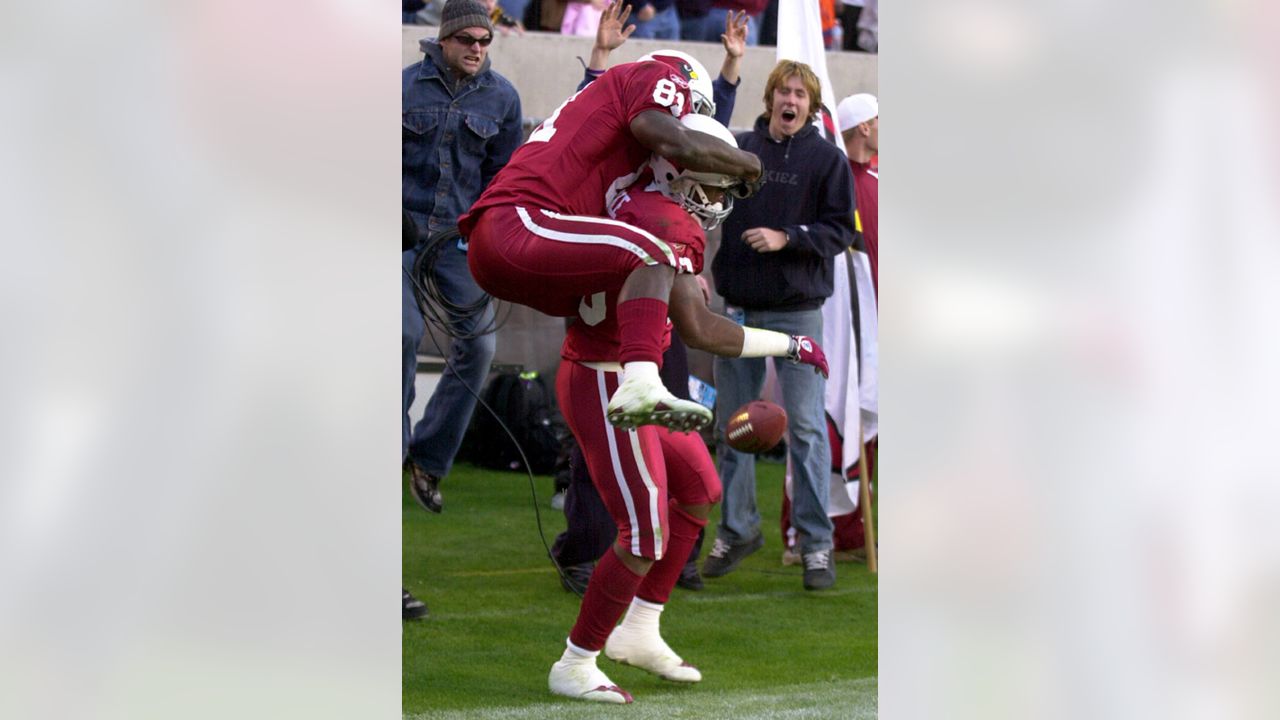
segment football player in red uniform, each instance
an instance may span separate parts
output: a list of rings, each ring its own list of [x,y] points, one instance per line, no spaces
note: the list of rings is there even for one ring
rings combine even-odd
[[[619,313],[622,284],[621,280],[578,301],[577,318],[566,333],[556,391],[563,414],[583,450],[591,478],[618,527],[617,540],[596,565],[564,652],[549,674],[549,687],[554,693],[592,701],[624,703],[632,699],[597,667],[596,659],[601,650],[611,659],[636,666],[675,682],[698,682],[702,674],[674,652],[660,636],[659,618],[693,546],[722,490],[716,470],[701,437],[650,425],[625,430],[609,422],[609,401],[632,370],[619,364],[624,351]],[[729,212],[739,180],[731,175],[685,171],[661,156],[654,156],[640,181],[610,197],[610,218],[662,239],[674,254],[678,268],[670,298],[671,322],[689,346],[735,357],[781,356],[812,365],[825,375],[827,363],[821,349],[809,338],[744,327],[710,311],[695,276],[703,266],[704,230],[714,228]],[[714,119],[692,114],[680,120],[684,129],[736,146],[732,135]],[[664,346],[670,330],[664,317]]]
[[[668,242],[627,222],[606,218],[606,209],[645,172],[650,157],[655,154],[690,170],[717,173],[748,189],[761,178],[758,157],[705,134],[687,130],[679,120],[690,113],[713,111],[711,77],[696,59],[677,51],[663,50],[613,68],[565,101],[529,138],[459,222],[460,233],[469,240],[468,263],[476,282],[494,297],[523,304],[553,316],[574,317],[582,301],[610,288],[618,288],[616,316],[620,346],[618,361],[628,369],[624,383],[609,397],[608,421],[621,429],[653,424],[681,430],[696,429],[711,423],[711,413],[700,404],[675,398],[663,386],[658,375],[669,298],[681,258]]]

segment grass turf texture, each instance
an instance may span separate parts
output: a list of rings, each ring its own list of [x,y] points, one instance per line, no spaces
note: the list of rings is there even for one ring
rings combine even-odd
[[[406,492],[403,496],[403,584],[431,607],[429,619],[402,623],[402,707],[405,718],[714,718],[876,718],[877,630],[876,578],[862,564],[838,563],[836,587],[824,592],[805,592],[799,567],[782,567],[779,525],[782,465],[757,463],[759,504],[767,545],[724,578],[709,579],[700,593],[676,588],[662,618],[663,634],[674,649],[703,672],[703,682],[691,686],[672,683],[600,657],[600,668],[636,698],[633,705],[612,706],[568,700],[547,691],[547,672],[561,654],[580,599],[562,589],[537,532],[527,476],[458,465],[442,485],[446,508],[440,516],[424,512]],[[565,527],[563,514],[547,506],[553,484],[549,477],[534,478],[547,543]],[[713,514],[702,557],[709,551],[718,514]]]

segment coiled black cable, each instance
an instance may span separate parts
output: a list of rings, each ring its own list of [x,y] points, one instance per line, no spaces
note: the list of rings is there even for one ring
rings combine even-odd
[[[424,319],[440,332],[453,338],[465,340],[496,332],[510,316],[510,303],[501,303],[504,312],[499,320],[499,312],[496,308],[492,317],[484,324],[479,323],[492,300],[496,306],[501,302],[486,293],[470,304],[455,304],[441,288],[435,269],[435,262],[441,250],[463,240],[456,227],[450,227],[430,235],[419,251],[411,271],[404,270],[414,291],[415,301]],[[526,469],[538,533],[547,555],[566,588],[573,588],[563,568],[555,558],[546,539],[536,492],[535,480],[527,455],[512,431],[493,408],[488,405],[477,391],[464,381],[454,369],[454,375],[485,410],[490,413],[515,446]],[[439,356],[444,358],[447,366],[453,369],[449,356],[441,347],[435,333],[429,333]],[[474,327],[470,332],[460,332],[459,327]],[[582,593],[571,590],[581,598]]]

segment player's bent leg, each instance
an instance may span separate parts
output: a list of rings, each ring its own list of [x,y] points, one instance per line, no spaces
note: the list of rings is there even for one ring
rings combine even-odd
[[[620,291],[617,307],[617,321],[620,345],[619,357],[624,369],[623,383],[610,399],[607,412],[609,422],[623,430],[645,425],[656,425],[679,431],[697,430],[711,423],[712,412],[698,403],[677,398],[663,384],[657,370],[667,331],[668,300],[675,274],[674,268],[664,265],[645,265],[630,272]]]
[[[597,702],[630,703],[631,696],[611,681],[596,667],[596,658],[634,596],[653,560],[632,555],[616,543],[600,560],[585,593],[576,623],[569,636],[566,650],[559,661],[553,665],[549,677],[549,687],[553,693]]]
[[[555,694],[588,701],[617,704],[624,704],[633,702],[632,696],[609,679],[597,666],[596,661],[599,651],[588,651],[575,647],[571,641],[567,641],[567,647],[560,660],[552,666],[548,679],[548,685],[551,692]]]
[[[612,547],[617,557],[628,570],[637,575],[642,576],[646,576],[656,562],[651,559],[631,554],[621,543],[615,542]]]
[[[613,660],[638,667],[665,679],[677,682],[699,682],[702,677],[700,671],[671,649],[661,635],[660,616],[704,524],[711,505],[682,506],[672,502],[669,512],[669,543],[664,557],[655,563],[637,589],[636,595],[621,622],[611,633],[605,645],[605,655]]]

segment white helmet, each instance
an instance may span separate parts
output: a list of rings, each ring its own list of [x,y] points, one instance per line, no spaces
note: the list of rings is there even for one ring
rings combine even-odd
[[[659,61],[679,71],[688,82],[693,104],[692,111],[703,115],[711,116],[715,113],[714,95],[711,76],[697,59],[681,51],[665,49],[652,52],[641,57],[636,61]]]
[[[699,220],[704,230],[712,230],[731,213],[734,197],[746,197],[745,185],[740,178],[730,175],[681,169],[669,160],[654,154],[649,163],[654,175],[654,187],[665,196],[674,201]],[[706,133],[734,147],[738,147],[735,138],[726,127],[714,119],[705,115],[689,114],[679,120],[687,130]],[[703,185],[726,189],[721,199],[712,203],[704,190]]]

